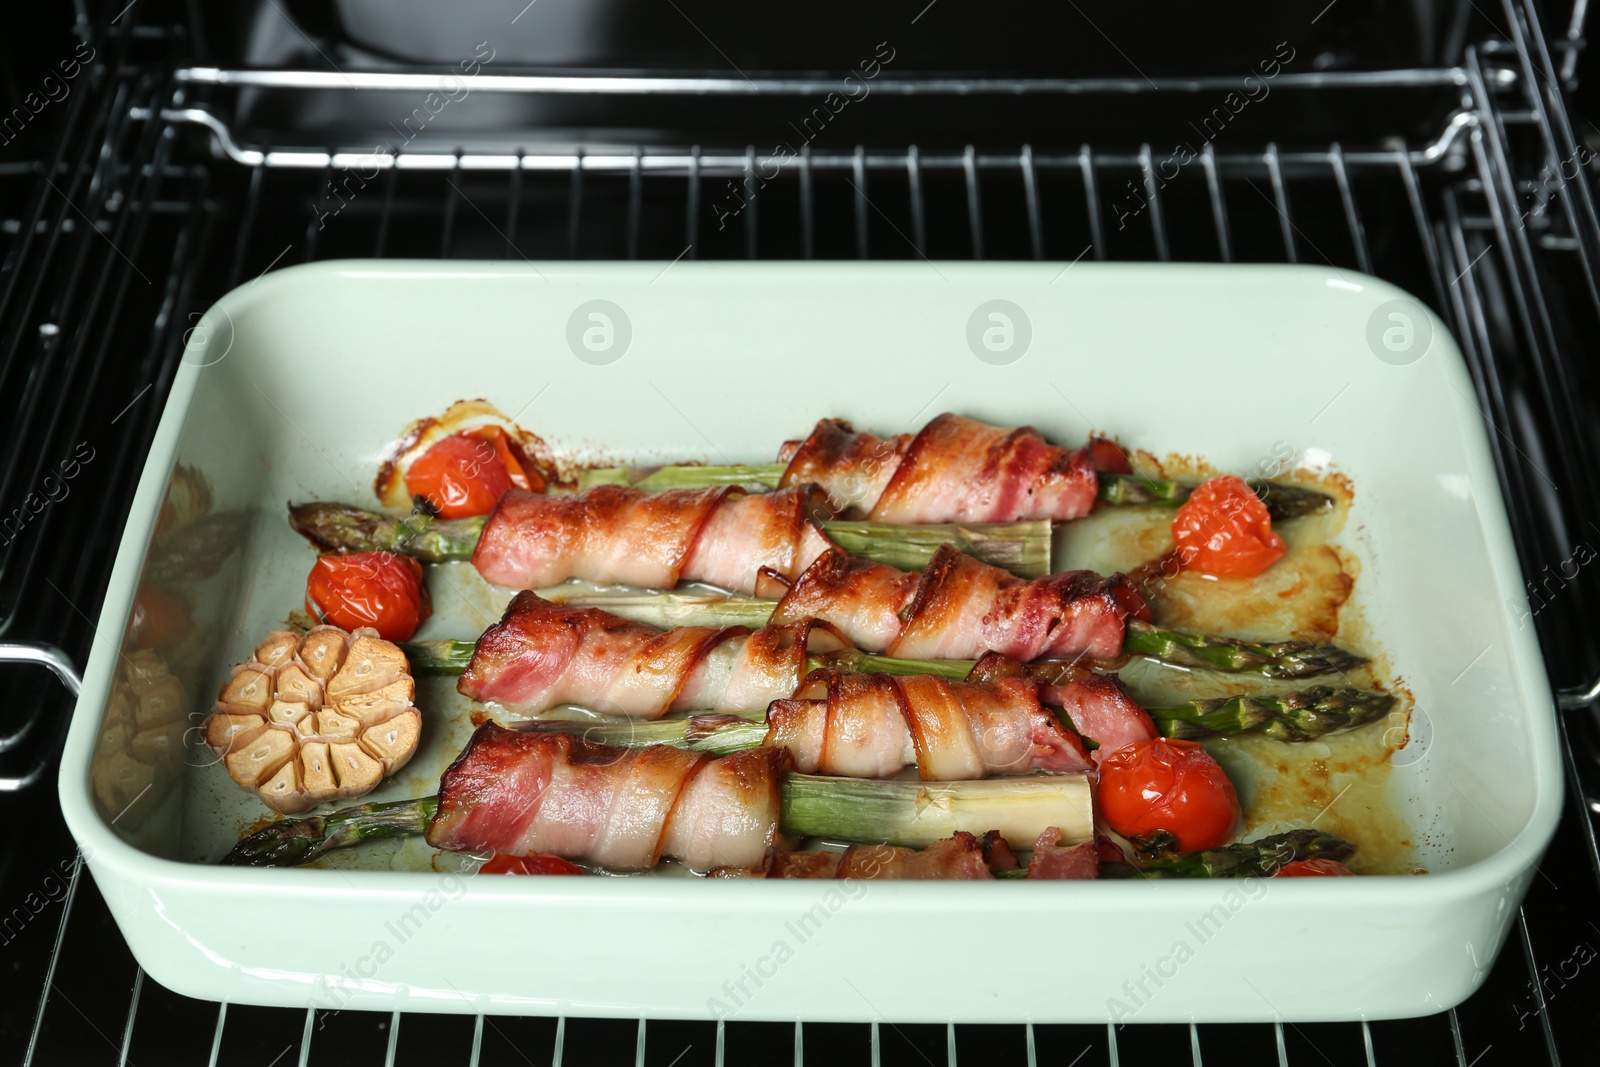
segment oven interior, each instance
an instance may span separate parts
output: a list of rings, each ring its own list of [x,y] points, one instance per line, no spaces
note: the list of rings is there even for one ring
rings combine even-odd
[[[1294,1063],[1581,1061],[1592,1041],[1600,870],[1593,818],[1600,796],[1600,737],[1593,706],[1600,649],[1587,619],[1600,587],[1588,561],[1600,536],[1593,343],[1600,317],[1600,232],[1584,81],[1584,4],[1290,2],[1212,10],[1018,2],[998,11],[957,0],[864,3],[844,13],[786,4],[757,12],[726,0],[459,5],[296,0],[219,5],[196,0],[77,1],[0,36],[0,508],[0,656],[9,698],[0,711],[0,933],[18,992],[0,1011],[0,1056],[26,1062],[677,1062],[1134,1063],[1233,1058]],[[191,1001],[144,979],[79,865],[54,798],[54,770],[76,672],[102,635],[93,628],[132,491],[182,348],[206,308],[229,289],[291,264],[348,256],[518,259],[997,259],[1328,263],[1375,274],[1418,295],[1451,327],[1467,358],[1491,438],[1552,683],[1560,690],[1568,792],[1566,815],[1505,948],[1480,992],[1460,1008],[1419,1020],[1316,1025],[922,1026],[554,1019],[294,1011]]]

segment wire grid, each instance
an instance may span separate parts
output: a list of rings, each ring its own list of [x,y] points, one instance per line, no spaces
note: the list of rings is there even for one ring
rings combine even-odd
[[[6,295],[34,286],[85,374],[133,384],[148,375],[151,395],[121,432],[128,444],[113,474],[132,481],[181,342],[185,313],[269,269],[338,254],[515,255],[724,256],[927,256],[1077,259],[1138,258],[1332,262],[1396,279],[1430,300],[1461,341],[1493,439],[1525,569],[1534,574],[1594,511],[1584,492],[1549,493],[1541,479],[1592,487],[1593,445],[1583,430],[1583,384],[1573,334],[1596,325],[1594,206],[1583,183],[1562,183],[1548,213],[1523,219],[1526,202],[1573,151],[1534,11],[1515,7],[1512,47],[1470,52],[1463,70],[1472,105],[1452,126],[1458,173],[1418,149],[1264,148],[1252,153],[1204,153],[1192,188],[1163,188],[1150,147],[1064,153],[855,149],[805,157],[784,182],[761,188],[756,151],[598,154],[519,155],[493,196],[461,166],[429,175],[392,169],[330,220],[325,189],[333,169],[199,163],[183,144],[165,80],[130,78],[103,93],[90,140],[114,149],[53,171],[86,180],[29,207],[44,225],[19,227],[12,248],[37,232],[57,241],[68,275],[13,273]],[[1462,1008],[1418,1021],[1326,1025],[930,1026],[658,1022],[301,1011],[196,1003],[146,981],[110,924],[96,887],[75,868],[41,969],[43,994],[25,1047],[28,1062],[439,1062],[735,1063],[762,1060],[887,1062],[1130,1063],[1245,1056],[1258,1063],[1456,1062],[1580,1058],[1594,1031],[1583,1010],[1595,980],[1566,970],[1600,900],[1600,858],[1591,817],[1593,719],[1561,723],[1573,803],[1486,987]],[[1594,663],[1588,642],[1564,623],[1585,617],[1591,589],[1579,582],[1564,601],[1537,622],[1560,683],[1582,685]],[[46,546],[36,573],[91,618],[103,570],[62,567]],[[148,342],[129,368],[112,368],[96,332],[137,322]],[[87,621],[59,608],[27,623],[66,636],[81,661]],[[1364,213],[1404,209],[1409,240],[1375,245]],[[1131,230],[1113,230],[1108,202],[1131,185],[1145,194]],[[143,266],[161,298],[128,311],[121,297]],[[1509,99],[1496,88],[1509,68],[1533,91]],[[713,231],[727,186],[741,205],[729,224]],[[40,315],[23,312],[7,344],[22,346]],[[69,198],[97,227],[66,228]],[[60,530],[80,530],[81,514],[61,510]],[[22,585],[19,603],[43,591]],[[18,258],[38,263],[43,245]]]

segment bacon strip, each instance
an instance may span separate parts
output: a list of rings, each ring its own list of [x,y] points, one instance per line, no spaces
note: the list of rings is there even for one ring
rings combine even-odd
[[[913,439],[905,435],[887,439],[854,431],[848,422],[824,418],[803,442],[787,444],[779,457],[788,462],[780,486],[812,482],[822,485],[835,511],[863,514],[873,520],[896,523],[992,522],[1033,519],[1070,520],[1086,516],[1096,501],[1098,482],[1091,447],[1068,450],[1049,443],[1031,427],[1009,428],[993,426],[947,412],[934,418]]]
[[[603,485],[572,496],[553,496],[512,489],[504,494],[488,518],[473,555],[473,563],[489,583],[518,588],[544,588],[573,578],[667,589],[683,581],[703,581],[746,594],[753,591],[756,574],[763,566],[783,575],[796,576],[831,544],[808,519],[820,513],[820,493],[812,486],[798,486],[767,494],[749,494],[735,487],[671,490],[651,494],[627,486]]]
[[[1040,704],[1038,684],[1014,677],[978,684],[958,682],[931,676],[895,676],[822,670],[813,673],[791,699],[774,701],[769,708],[766,745],[788,747],[799,772],[862,778],[885,778],[914,764],[923,780],[954,781],[982,778],[990,774],[1037,771],[1077,772],[1093,765],[1083,742]],[[1074,700],[1073,685],[1054,687],[1062,699]]]
[[[1036,840],[1025,878],[1032,880],[1093,880],[1099,877],[1100,860],[1098,844],[1092,840],[1073,846],[1060,845],[1061,833],[1058,828],[1049,828]]]
[[[713,876],[736,877],[886,880],[993,880],[993,874],[986,862],[982,843],[970,833],[959,831],[951,837],[937,841],[920,850],[886,845],[853,845],[841,852],[825,851],[793,851],[775,848],[769,850],[764,863],[754,870],[729,868],[713,870]]]
[[[1121,574],[1107,578],[1087,571],[1062,572],[1029,581],[963,554],[947,544],[941,547],[920,577],[882,564],[853,558],[836,549],[823,554],[789,586],[770,619],[776,625],[813,617],[830,623],[858,648],[916,659],[976,659],[991,651],[1019,660],[1086,657],[1110,660],[1121,655],[1126,617],[1149,619],[1149,609],[1131,581]]]
[[[806,675],[808,652],[832,652],[847,645],[828,624],[805,620],[752,632],[746,628],[685,627],[664,631],[596,609],[560,606],[525,590],[512,599],[501,621],[484,632],[477,642],[470,664],[458,681],[458,691],[476,701],[494,702],[519,713],[534,714],[568,702],[609,714],[654,719],[672,710],[695,709],[722,712],[761,710],[774,700],[791,695]]]
[[[1029,665],[991,653],[979,659],[965,680],[969,683],[988,682],[1006,678],[1035,680],[1040,686],[1039,697],[1042,703],[1062,708],[1069,717],[1075,732],[1094,741],[1098,747],[1092,753],[1096,766],[1108,755],[1127,745],[1156,738],[1160,734],[1149,714],[1131,699],[1117,676],[1099,674],[1077,663],[1056,663]]]
[[[776,839],[785,756],[781,750],[757,749],[717,759],[662,746],[628,749],[596,744],[572,735],[518,733],[489,722],[478,728],[465,750],[441,777],[438,812],[427,827],[426,840],[435,848],[522,856],[543,853],[618,869],[647,869],[665,858],[678,859],[697,871],[719,866],[757,866]]]

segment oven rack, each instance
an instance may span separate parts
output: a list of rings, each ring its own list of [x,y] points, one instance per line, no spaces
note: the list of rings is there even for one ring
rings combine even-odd
[[[1579,530],[1596,519],[1592,398],[1600,395],[1581,353],[1600,322],[1592,173],[1552,181],[1576,150],[1535,7],[1508,3],[1508,40],[1472,49],[1447,78],[1464,96],[1433,142],[1419,147],[1271,142],[1210,153],[1169,192],[1154,179],[1151,147],[1134,139],[1108,147],[833,148],[758,191],[724,231],[714,230],[712,178],[750,184],[763,163],[752,146],[559,150],[536,143],[517,153],[453,151],[443,166],[400,163],[322,228],[317,222],[336,152],[270,144],[228,151],[228,116],[196,103],[191,80],[129,59],[126,35],[113,35],[94,95],[84,94],[57,156],[38,166],[33,198],[0,245],[9,256],[0,278],[0,381],[29,355],[50,373],[17,403],[29,426],[51,427],[43,453],[90,426],[111,459],[17,541],[27,566],[8,566],[9,637],[53,639],[83,663],[122,518],[188,324],[222,292],[274,268],[335,255],[709,257],[1014,257],[1076,262],[1075,257],[1334,262],[1404,283],[1450,323],[1471,365],[1528,575],[1567,557]],[[189,1001],[146,980],[119,939],[94,885],[75,866],[64,897],[6,946],[40,997],[22,1026],[0,1028],[0,1048],[31,1063],[618,1062],[681,1064],[765,1061],[1135,1063],[1246,1057],[1256,1063],[1582,1062],[1595,1034],[1585,1008],[1598,987],[1592,972],[1565,973],[1600,901],[1600,861],[1590,809],[1596,788],[1594,719],[1583,713],[1562,722],[1570,790],[1567,814],[1509,943],[1483,989],[1463,1007],[1425,1020],[1306,1026],[949,1027],[524,1019],[262,1009]],[[39,825],[36,862],[70,861],[73,854],[46,777],[68,706],[40,678],[38,690],[13,689],[31,732],[0,753],[12,792],[0,796],[0,814]],[[1600,661],[1582,626],[1596,597],[1592,575],[1582,574],[1536,618],[1555,682],[1577,703]],[[1106,205],[1129,181],[1147,197],[1129,230],[1115,230]]]

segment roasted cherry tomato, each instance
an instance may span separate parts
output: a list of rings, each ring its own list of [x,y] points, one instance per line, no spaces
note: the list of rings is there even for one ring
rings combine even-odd
[[[193,627],[189,604],[182,594],[170,589],[158,586],[142,586],[136,595],[131,623],[133,648],[141,650],[168,648],[178,643]]]
[[[583,871],[565,859],[549,854],[541,853],[522,857],[498,853],[479,868],[479,874],[563,875],[581,875]]]
[[[1265,505],[1242,479],[1235,476],[1223,476],[1203,482],[1177,511],[1172,527],[1177,556],[1182,565],[1218,577],[1249,578],[1259,575],[1285,554],[1284,541],[1271,528],[1271,519]]]
[[[1162,830],[1174,836],[1179,852],[1192,852],[1223,845],[1233,833],[1241,811],[1234,787],[1216,761],[1196,742],[1159,738],[1129,745],[1109,755],[1101,764],[1097,796],[1102,814],[1110,828],[1131,839],[1149,840]]]
[[[1323,858],[1294,861],[1284,865],[1272,874],[1275,877],[1353,876],[1353,872],[1344,864],[1336,860]]]
[[[1115,442],[1105,438],[1092,438],[1089,443],[1092,458],[1096,471],[1120,474],[1132,474],[1132,468],[1123,449]]]
[[[500,426],[483,426],[444,438],[433,445],[410,466],[404,479],[410,496],[423,498],[444,519],[488,514],[505,491],[513,487],[531,491],[542,491],[546,486],[545,479]]]
[[[316,562],[307,581],[307,610],[350,632],[361,627],[374,627],[382,638],[391,641],[407,641],[431,612],[431,601],[422,582],[422,566],[412,558],[389,552],[373,552],[344,556],[323,556]]]

